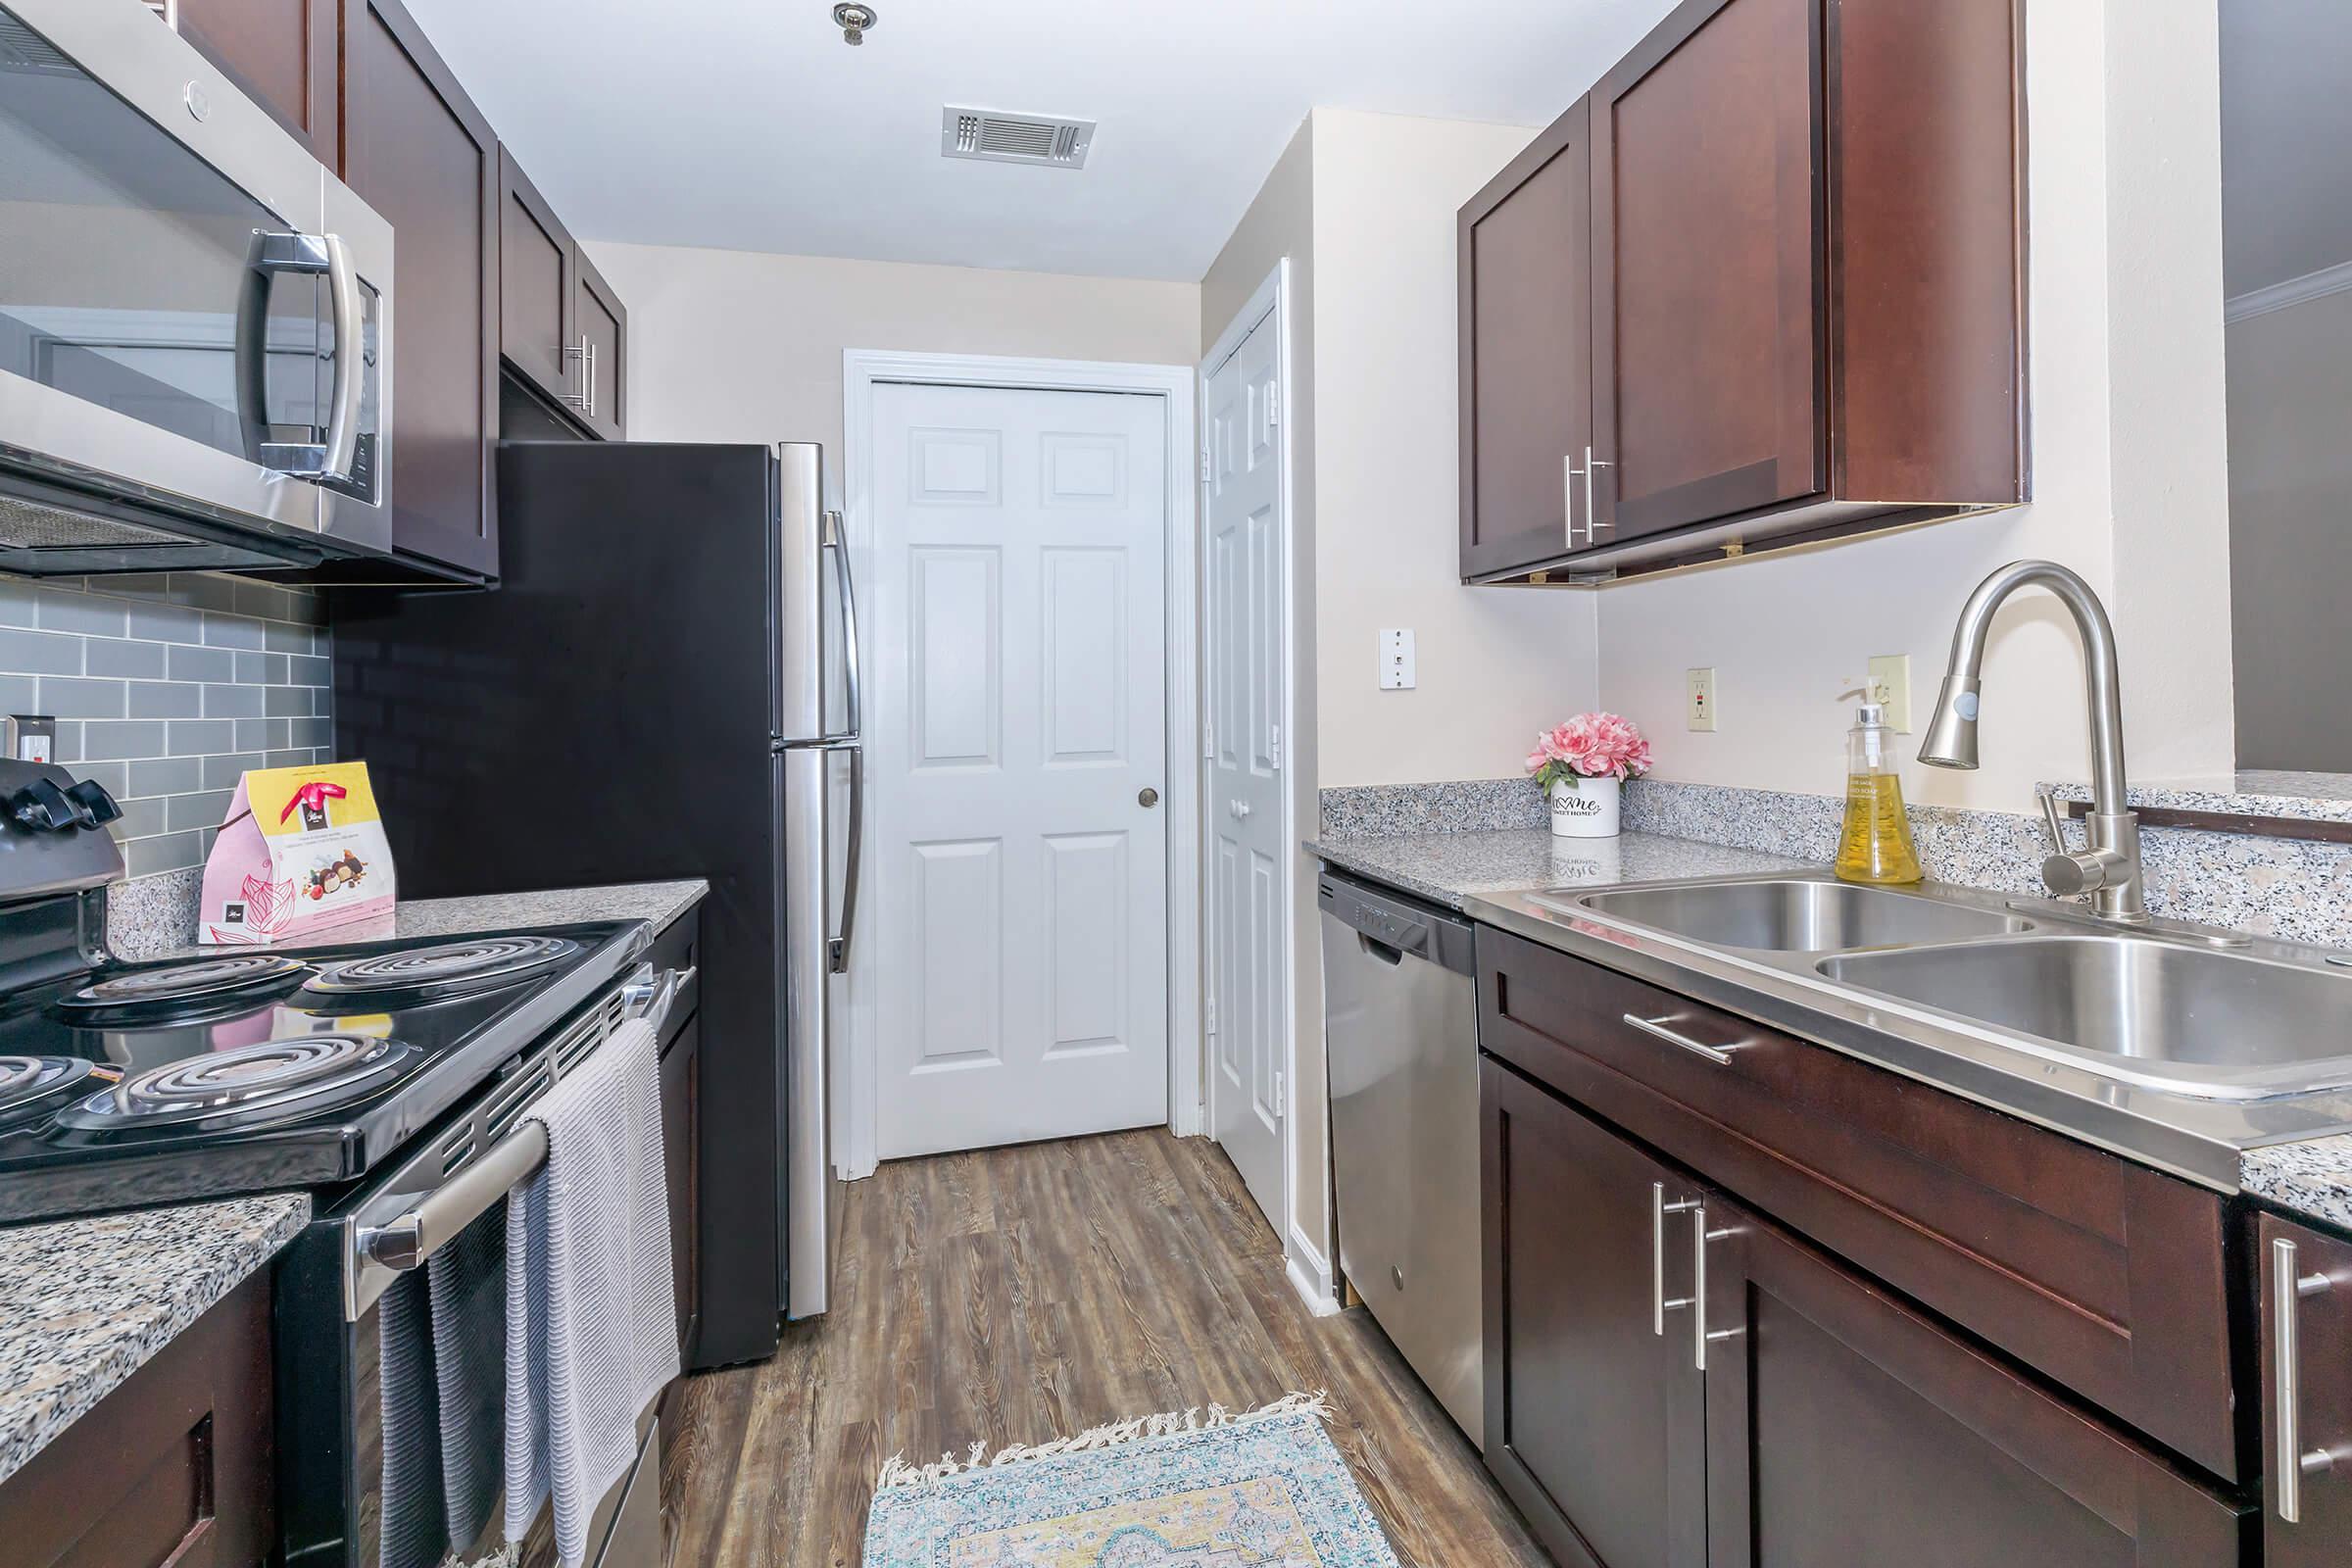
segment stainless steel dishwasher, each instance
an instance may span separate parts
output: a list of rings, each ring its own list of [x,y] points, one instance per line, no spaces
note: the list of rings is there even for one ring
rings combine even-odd
[[[1454,914],[1328,869],[1320,875],[1327,1054],[1341,1269],[1396,1348],[1470,1439],[1483,1449],[1483,1376],[1477,1022],[1471,923]]]

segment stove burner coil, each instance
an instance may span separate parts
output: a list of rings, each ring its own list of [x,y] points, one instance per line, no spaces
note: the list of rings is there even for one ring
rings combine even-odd
[[[89,985],[62,1000],[70,1010],[96,1010],[220,1000],[270,986],[309,972],[309,966],[292,957],[269,953],[226,956],[124,973]]]
[[[381,955],[329,965],[305,988],[313,994],[348,997],[392,992],[474,989],[518,981],[568,959],[579,951],[579,945],[566,939],[532,936],[481,938]]]
[[[417,1049],[402,1042],[367,1035],[319,1034],[268,1041],[223,1052],[182,1057],[137,1074],[58,1113],[62,1125],[86,1130],[167,1125],[233,1113],[284,1108],[288,1115],[305,1114],[366,1094],[416,1054]]]
[[[0,1117],[6,1117],[81,1082],[92,1071],[92,1064],[82,1058],[51,1055],[0,1054]]]

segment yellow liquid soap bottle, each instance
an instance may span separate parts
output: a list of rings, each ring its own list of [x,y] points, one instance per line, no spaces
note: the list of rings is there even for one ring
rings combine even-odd
[[[1834,867],[1837,877],[1849,882],[1886,885],[1916,883],[1924,877],[1912,839],[1893,757],[1894,733],[1886,723],[1883,706],[1867,701],[1859,707],[1847,743],[1848,781],[1843,824]]]

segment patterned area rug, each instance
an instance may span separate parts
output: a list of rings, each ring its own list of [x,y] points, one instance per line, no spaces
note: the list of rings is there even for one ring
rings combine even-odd
[[[894,1458],[884,1468],[868,1517],[864,1568],[1397,1568],[1396,1558],[1324,1425],[1324,1396],[1296,1395],[1262,1409],[1237,1415],[1215,1407],[1125,1423],[1035,1448],[1012,1448],[986,1460],[977,1445],[969,1458],[915,1467]]]

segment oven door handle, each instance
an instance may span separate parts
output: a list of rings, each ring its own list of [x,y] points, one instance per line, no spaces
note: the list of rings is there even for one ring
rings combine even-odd
[[[348,1310],[354,1315],[379,1293],[358,1277],[368,1263],[397,1273],[416,1269],[520,1183],[534,1176],[546,1162],[549,1144],[544,1124],[526,1119],[480,1156],[465,1166],[408,1209],[380,1225],[357,1225],[352,1244],[362,1270],[347,1270]],[[697,977],[694,965],[655,974],[650,965],[642,965],[623,987],[622,1020],[644,1020],[658,1033],[682,989]]]
[[[546,1161],[549,1145],[544,1124],[528,1120],[405,1213],[380,1226],[360,1227],[356,1239],[357,1250],[366,1257],[393,1271],[412,1271],[456,1238],[467,1225],[505,1198],[514,1187],[536,1174]]]

